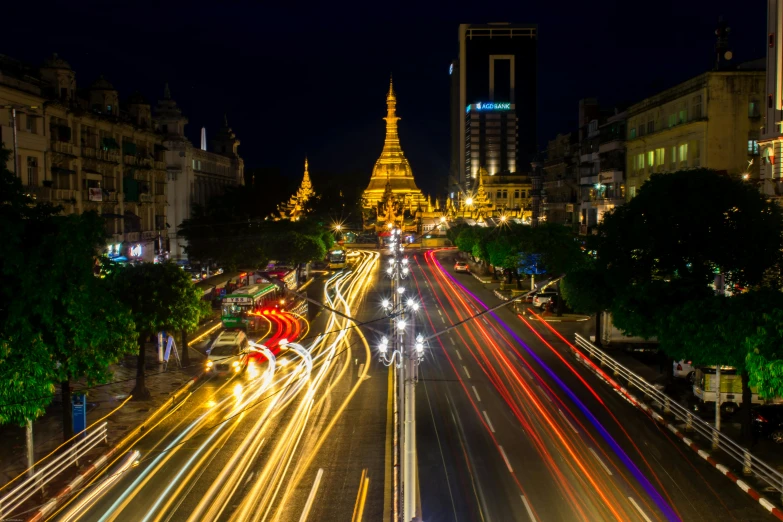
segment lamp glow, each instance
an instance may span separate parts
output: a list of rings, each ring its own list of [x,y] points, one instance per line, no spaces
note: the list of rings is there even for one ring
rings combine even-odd
[[[404,287],[399,287],[397,290],[397,291],[399,294],[403,294],[405,291]]]

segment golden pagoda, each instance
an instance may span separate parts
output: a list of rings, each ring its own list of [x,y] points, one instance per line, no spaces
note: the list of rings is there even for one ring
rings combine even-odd
[[[302,182],[296,193],[289,199],[288,203],[284,204],[278,205],[278,211],[280,215],[280,219],[289,219],[296,222],[306,211],[306,205],[309,200],[316,197],[309,175],[307,158],[305,156],[304,173]]]
[[[425,198],[415,183],[411,168],[400,146],[397,123],[400,119],[396,114],[396,95],[393,89],[393,84],[390,78],[390,86],[386,99],[387,103],[386,130],[386,136],[382,152],[374,167],[369,185],[363,194],[365,208],[378,208],[378,204],[383,202],[387,182],[394,197],[405,202],[409,208],[425,203]]]

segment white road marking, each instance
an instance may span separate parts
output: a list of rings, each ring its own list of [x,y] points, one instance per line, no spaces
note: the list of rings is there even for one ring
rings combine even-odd
[[[443,315],[440,309],[438,309],[438,312],[441,317],[443,316]]]
[[[446,321],[444,317],[442,316],[441,315],[441,319],[444,324],[446,324]]]
[[[578,432],[568,419],[562,410],[558,410],[560,414],[564,420],[575,434],[578,434]]]
[[[537,521],[527,500],[524,495],[520,495],[523,503],[530,518],[532,522],[537,522]]]
[[[495,433],[495,431],[494,427],[491,422],[486,411],[484,409],[483,411],[483,415],[492,433]]]
[[[306,521],[310,511],[316,495],[321,479],[323,475],[323,468],[319,468],[317,475],[308,497],[299,521],[300,522]]]
[[[455,350],[456,353],[459,359],[462,360],[462,358],[460,352],[457,350]]]
[[[358,372],[358,377],[361,377],[362,372],[365,365],[363,362],[359,367]]]
[[[593,448],[589,448],[590,451],[603,468],[609,476],[612,476],[613,474],[606,464],[603,461],[598,455]]]
[[[466,367],[463,364],[463,367],[464,371],[468,378],[469,379],[471,378],[469,373]]]
[[[641,508],[637,503],[632,497],[628,497],[629,500],[641,515],[647,522],[651,522],[650,518],[643,512]]]
[[[505,452],[502,446],[498,446],[505,462],[510,472],[513,473],[513,470]]]
[[[485,322],[485,324],[489,325],[488,321],[484,318],[482,317],[483,322]]]
[[[449,338],[453,345],[455,342],[452,336],[450,335],[449,334]]]
[[[480,403],[481,400],[477,391],[476,387],[474,386],[472,386],[472,388],[476,397],[477,401],[479,401]]]

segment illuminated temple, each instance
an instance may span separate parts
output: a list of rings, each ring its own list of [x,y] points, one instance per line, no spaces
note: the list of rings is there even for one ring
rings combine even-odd
[[[298,190],[290,199],[287,203],[278,205],[278,210],[279,216],[275,219],[289,219],[296,222],[303,214],[307,213],[310,200],[318,197],[313,189],[309,175],[307,158],[305,158],[304,169],[304,174],[302,182]]]
[[[369,185],[363,194],[364,220],[366,230],[374,229],[379,231],[391,224],[407,230],[416,230],[416,214],[427,208],[428,201],[416,185],[410,165],[400,146],[397,123],[400,119],[396,114],[396,97],[391,80],[387,97],[386,136],[382,152],[374,167]]]

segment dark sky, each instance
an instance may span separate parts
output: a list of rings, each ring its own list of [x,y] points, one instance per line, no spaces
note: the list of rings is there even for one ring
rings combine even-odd
[[[279,167],[284,176],[300,177],[304,154],[309,155],[311,171],[363,172],[367,179],[383,145],[385,100],[390,72],[394,75],[402,144],[420,186],[429,191],[435,188],[433,180],[447,175],[449,159],[449,99],[448,64],[457,54],[457,29],[460,22],[510,21],[539,24],[539,64],[529,72],[539,75],[539,148],[549,139],[576,126],[578,99],[596,96],[602,104],[633,102],[710,68],[718,15],[723,15],[732,27],[730,42],[737,62],[765,56],[765,1],[698,0],[642,2],[456,2],[432,3],[370,2],[359,4],[324,3],[320,8],[301,2],[233,2],[193,2],[62,2],[48,10],[39,2],[15,2],[3,8],[0,53],[37,64],[56,51],[77,71],[77,85],[86,86],[102,73],[125,96],[138,89],[153,102],[162,95],[164,81],[169,81],[173,97],[189,117],[188,135],[197,144],[202,124],[213,136],[225,114],[242,143],[240,151],[248,167]]]

